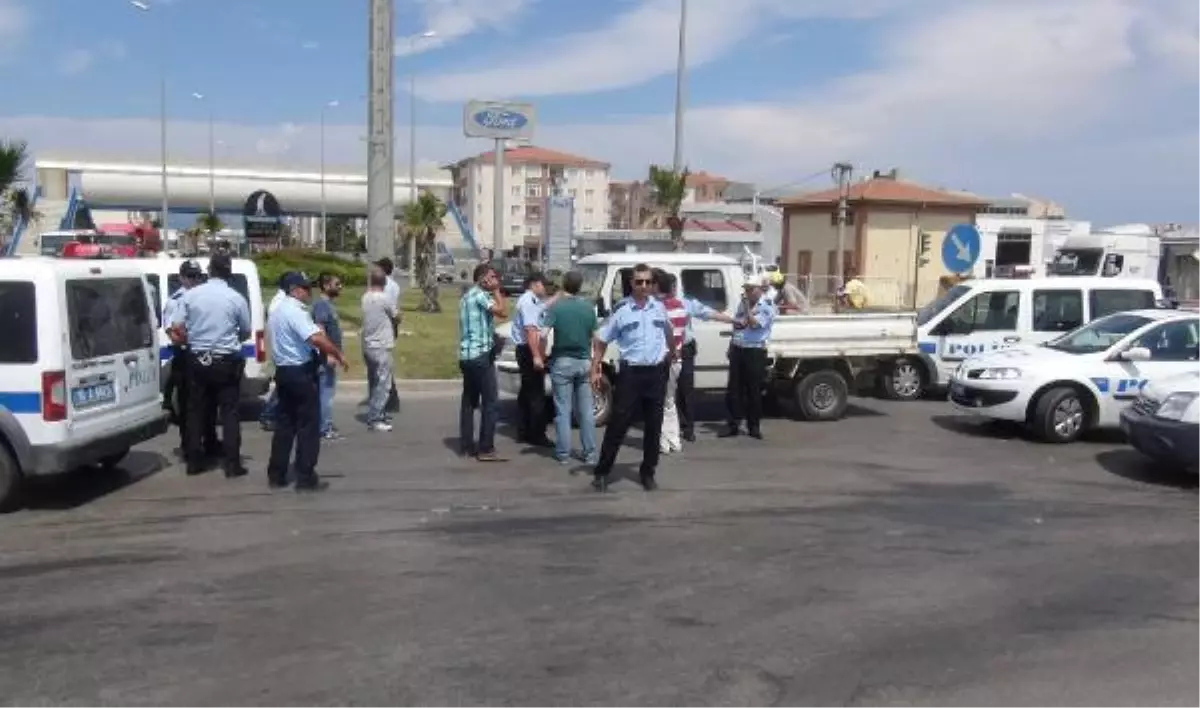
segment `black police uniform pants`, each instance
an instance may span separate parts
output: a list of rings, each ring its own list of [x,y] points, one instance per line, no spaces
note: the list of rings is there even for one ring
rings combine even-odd
[[[173,413],[180,437],[180,450],[186,457],[188,448],[188,429],[191,418],[189,409],[191,397],[189,393],[192,387],[190,379],[189,366],[190,357],[186,348],[177,345],[172,347],[171,365],[167,388],[164,392],[164,405]],[[216,431],[216,409],[215,402],[210,402],[203,419],[201,434],[203,450],[208,457],[220,454],[221,450]]]
[[[545,372],[535,369],[532,349],[527,345],[518,345],[515,352],[520,374],[520,383],[517,402],[517,431],[518,441],[533,443],[545,441],[547,423],[545,417],[546,402],[545,387]]]
[[[677,380],[675,399],[681,434],[687,439],[694,435],[695,420],[694,413],[695,364],[697,353],[697,344],[693,341],[684,344],[681,350],[681,365]]]
[[[315,363],[295,366],[280,366],[276,368],[275,381],[278,400],[277,418],[272,440],[268,469],[268,478],[271,485],[282,486],[287,483],[287,474],[293,446],[296,450],[295,463],[296,483],[298,487],[313,486],[317,484],[318,478],[315,470],[320,453],[320,405],[317,367]]]
[[[209,355],[205,353],[189,352],[187,359],[187,418],[183,427],[186,438],[186,452],[189,469],[195,471],[203,465],[207,451],[205,443],[214,444],[210,434],[206,436],[207,423],[215,406],[216,421],[221,427],[222,438],[220,444],[224,467],[227,472],[241,468],[241,439],[239,411],[240,393],[245,362],[239,353]]]
[[[745,419],[748,431],[755,432],[760,430],[762,415],[762,391],[766,373],[766,350],[762,348],[731,346],[729,353],[729,373],[726,394],[726,403],[731,429],[739,426],[741,421]]]
[[[657,365],[636,366],[624,364],[620,366],[615,384],[613,410],[606,428],[598,463],[594,472],[597,477],[609,475],[629,428],[640,412],[643,422],[643,456],[639,471],[642,477],[654,477],[659,462],[661,433],[663,418],[663,407],[669,375],[669,364],[665,362]]]

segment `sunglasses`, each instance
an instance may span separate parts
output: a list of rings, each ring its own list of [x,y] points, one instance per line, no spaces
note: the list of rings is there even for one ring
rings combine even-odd
[[[634,285],[639,285],[646,286],[651,284],[654,282],[650,279],[635,279],[632,281]]]

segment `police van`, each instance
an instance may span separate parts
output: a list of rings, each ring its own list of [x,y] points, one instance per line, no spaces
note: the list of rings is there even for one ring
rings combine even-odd
[[[1193,312],[1162,309],[1128,311],[1103,317],[1043,345],[998,351],[966,359],[952,375],[949,384],[949,399],[957,409],[987,418],[1025,424],[1039,440],[1054,443],[1069,443],[1090,429],[1119,427],[1121,412],[1138,398],[1146,384],[1194,371],[1200,366],[1200,316]]]
[[[229,285],[248,300],[251,319],[251,337],[243,342],[241,353],[246,362],[242,386],[242,397],[246,399],[258,397],[267,391],[270,382],[264,365],[266,357],[264,334],[265,320],[262,294],[257,266],[252,260],[235,258],[232,262],[233,273]],[[168,298],[181,288],[180,266],[189,260],[194,261],[207,273],[208,258],[147,258],[132,260],[145,274],[150,286],[156,319],[158,354],[162,369],[161,382],[165,385],[169,377],[172,355],[171,341],[164,328],[170,324],[161,321]]]
[[[1161,286],[1153,280],[1125,278],[1119,279],[1095,277],[1051,277],[1031,279],[979,279],[958,284],[917,312],[919,356],[902,358],[883,372],[879,382],[882,395],[896,400],[914,400],[931,387],[945,388],[957,366],[970,357],[1017,346],[1042,344],[1093,320],[1113,313],[1155,307],[1163,298]]]
[[[140,268],[131,260],[80,260],[39,257],[0,259],[0,420],[0,508],[11,508],[19,502],[22,481],[29,477],[59,473],[93,463],[112,468],[124,458],[132,446],[167,431],[167,421],[160,407],[160,374],[150,290]]]

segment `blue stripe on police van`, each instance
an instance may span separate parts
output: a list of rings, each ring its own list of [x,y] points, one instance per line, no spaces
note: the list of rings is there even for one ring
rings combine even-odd
[[[936,342],[919,342],[918,347],[920,352],[926,354],[936,354],[937,347]]]
[[[0,408],[5,408],[10,412],[15,414],[41,413],[41,396],[40,392],[6,392],[0,391]]]
[[[241,349],[241,353],[244,358],[252,359],[256,358],[257,350],[255,344],[244,344]],[[165,362],[171,360],[173,356],[172,347],[161,347],[159,353],[160,362]]]

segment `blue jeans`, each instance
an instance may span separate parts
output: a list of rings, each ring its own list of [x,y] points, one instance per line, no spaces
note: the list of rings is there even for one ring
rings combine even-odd
[[[333,416],[333,402],[336,385],[337,373],[335,369],[327,365],[321,365],[318,370],[319,376],[320,424],[320,433],[323,435],[334,431]]]
[[[578,418],[582,460],[593,462],[596,456],[595,427],[592,391],[589,378],[590,362],[585,359],[558,358],[551,361],[550,374],[556,410],[555,422],[556,440],[556,457],[560,462],[569,459],[571,451],[571,423],[573,410],[578,411]]]
[[[277,412],[279,403],[278,398],[278,384],[272,387],[263,403],[260,413],[259,420],[260,423],[266,425],[275,424],[277,417]]]

